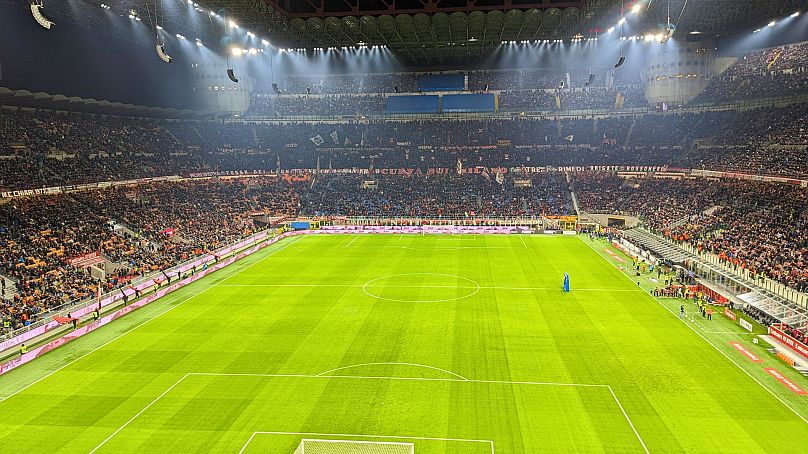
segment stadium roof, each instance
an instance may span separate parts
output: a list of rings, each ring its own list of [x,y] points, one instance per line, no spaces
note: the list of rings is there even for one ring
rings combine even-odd
[[[666,23],[669,9],[672,22],[676,24],[680,34],[695,32],[708,36],[730,37],[807,7],[805,0],[472,0],[194,0],[118,0],[109,2],[113,14],[126,15],[131,8],[147,21],[159,15],[160,22],[174,33],[202,38],[207,43],[219,42],[224,29],[211,18],[199,19],[211,12],[224,15],[280,48],[321,48],[355,46],[362,44],[385,46],[404,61],[422,65],[437,65],[468,62],[487,55],[504,41],[567,39],[579,34],[590,37],[597,29],[604,30],[618,22],[622,6],[628,11],[634,3],[643,4],[646,9],[639,15],[640,27],[651,27]],[[63,2],[47,2],[48,12],[100,30],[105,29],[99,1],[70,0]],[[23,0],[3,0],[19,4],[28,3]]]
[[[647,25],[666,23],[669,7],[672,19],[684,32],[697,31],[707,34],[731,35],[754,25],[764,24],[773,18],[790,14],[806,4],[803,0],[509,0],[200,0],[200,4],[212,8],[225,8],[283,36],[288,47],[322,47],[355,45],[362,42],[387,46],[411,57],[431,58],[455,54],[458,46],[478,51],[497,45],[503,41],[568,38],[580,33],[585,35],[598,27],[605,30],[619,19],[621,5],[628,9],[635,3],[647,5],[648,11],[640,15]]]
[[[33,92],[26,90],[12,90],[5,87],[0,87],[0,108],[7,107],[29,109],[81,112],[93,114],[158,118],[173,118],[196,119],[213,116],[211,112],[202,112],[186,109],[167,108],[153,107],[71,96],[59,94],[54,95],[42,92]]]

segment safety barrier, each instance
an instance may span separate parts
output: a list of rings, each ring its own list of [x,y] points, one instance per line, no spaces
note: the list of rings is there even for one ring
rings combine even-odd
[[[262,232],[212,254],[203,256],[172,269],[169,275],[179,279],[164,287],[158,286],[155,292],[81,327],[5,362],[0,365],[0,376],[49,352],[71,341],[91,332],[164,296],[188,285],[208,275],[285,238],[300,235],[369,234],[501,234],[531,233],[527,226],[435,226],[401,227],[391,226],[326,226],[319,230],[305,230],[289,232],[267,239],[267,232]],[[4,344],[12,346],[18,345],[33,337],[43,334],[60,325],[54,321],[49,321],[40,327],[8,340]],[[101,308],[123,299],[121,290],[101,299]],[[72,316],[79,317],[89,314],[97,307],[97,303],[93,303],[74,312]],[[550,230],[542,233],[574,235],[575,231]],[[147,290],[158,284],[153,282],[140,284],[138,291]],[[198,266],[212,263],[207,268],[187,274]],[[224,259],[217,258],[234,251],[240,251]],[[128,289],[127,295],[135,294],[134,290]]]

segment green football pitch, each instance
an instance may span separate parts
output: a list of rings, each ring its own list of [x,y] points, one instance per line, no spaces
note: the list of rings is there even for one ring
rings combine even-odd
[[[102,328],[0,378],[0,452],[167,452],[294,453],[302,439],[341,440],[353,443],[332,443],[334,453],[385,452],[395,443],[411,443],[415,453],[670,452],[805,452],[808,445],[808,396],[795,395],[724,344],[734,339],[752,345],[740,331],[716,330],[714,342],[670,310],[681,302],[656,300],[607,260],[606,244],[579,237],[529,236],[310,235],[289,238]],[[563,273],[571,275],[572,292],[562,292]]]

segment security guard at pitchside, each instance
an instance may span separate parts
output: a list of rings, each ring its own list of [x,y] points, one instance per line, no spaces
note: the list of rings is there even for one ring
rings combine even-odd
[[[11,327],[11,321],[7,319],[4,319],[3,322],[3,326],[4,330],[9,331],[10,331]]]
[[[20,349],[20,356],[28,352],[28,348],[25,344],[21,344]]]

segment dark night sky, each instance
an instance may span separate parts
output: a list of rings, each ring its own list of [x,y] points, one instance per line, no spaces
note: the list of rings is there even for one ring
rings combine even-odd
[[[191,105],[191,93],[188,78],[190,61],[183,61],[181,54],[170,64],[166,64],[157,58],[153,47],[119,39],[84,28],[62,22],[47,30],[38,25],[31,16],[30,11],[21,8],[9,9],[0,13],[0,64],[3,73],[0,85],[13,89],[22,89],[90,98],[153,106],[185,108]]]

